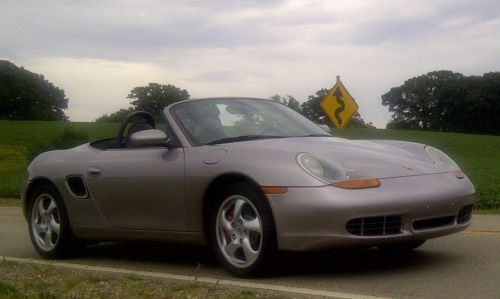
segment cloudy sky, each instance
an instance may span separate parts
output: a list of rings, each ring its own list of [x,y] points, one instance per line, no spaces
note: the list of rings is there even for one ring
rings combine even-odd
[[[391,116],[382,104],[380,96],[392,87],[401,85],[406,79],[434,70],[446,69],[470,75],[500,70],[500,0],[433,1],[365,0],[327,1],[236,0],[132,1],[35,1],[1,0],[0,5],[0,57],[35,72],[44,74],[47,79],[64,89],[70,101],[67,113],[72,121],[90,121],[104,113],[109,113],[128,106],[127,94],[134,86],[143,86],[150,82],[169,83],[188,90],[193,97],[234,96],[269,97],[274,94],[290,94],[302,102],[320,88],[331,88],[338,74],[359,105],[362,118],[382,128]]]

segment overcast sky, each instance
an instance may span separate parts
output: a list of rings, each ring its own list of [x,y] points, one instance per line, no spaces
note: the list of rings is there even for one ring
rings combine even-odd
[[[302,102],[319,89],[332,87],[338,74],[359,105],[359,110],[364,120],[383,128],[391,115],[382,105],[380,96],[392,87],[401,85],[406,79],[435,70],[446,69],[469,75],[479,75],[491,71],[500,71],[500,0],[432,1],[355,1],[351,0],[341,1],[218,0],[194,1],[37,1],[1,0],[0,5],[0,57],[35,72],[44,74],[47,79],[63,89],[70,100],[67,113],[72,121],[91,121],[104,113],[110,113],[128,106],[127,94],[134,87],[153,82],[172,84],[189,91],[192,97],[229,96],[269,97],[275,94],[290,94]]]

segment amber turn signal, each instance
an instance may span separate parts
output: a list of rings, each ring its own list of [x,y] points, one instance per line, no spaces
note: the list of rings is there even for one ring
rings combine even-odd
[[[456,170],[451,172],[457,179],[461,179],[465,177],[465,174],[460,170]]]
[[[261,187],[261,189],[264,194],[282,194],[287,193],[287,187],[266,186],[265,186]]]
[[[367,178],[369,179],[358,179],[339,181],[332,184],[334,186],[339,188],[350,189],[357,189],[370,188],[379,187],[381,184],[379,180],[377,179],[371,178]]]

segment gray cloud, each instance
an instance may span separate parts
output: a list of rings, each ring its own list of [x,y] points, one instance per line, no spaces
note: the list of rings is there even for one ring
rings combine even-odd
[[[252,1],[135,1],[18,1],[4,0],[0,5],[0,57],[42,72],[67,90],[74,107],[78,107],[78,119],[92,119],[124,104],[124,96],[133,86],[155,81],[178,84],[197,97],[219,95],[223,92],[243,96],[269,96],[275,93],[292,94],[302,101],[318,89],[332,85],[336,74],[341,74],[352,87],[351,93],[357,98],[364,118],[381,126],[389,118],[386,109],[380,105],[380,95],[391,87],[400,84],[409,77],[437,69],[445,68],[475,74],[498,69],[500,65],[497,56],[500,46],[500,2],[482,0],[406,1],[402,0],[352,1],[293,0],[281,1],[256,0]],[[95,105],[79,83],[85,80],[77,72],[85,68],[83,73],[100,79],[86,82],[101,93],[92,94]],[[104,111],[99,109],[98,102],[109,102]],[[106,76],[115,78],[113,84],[104,84]]]

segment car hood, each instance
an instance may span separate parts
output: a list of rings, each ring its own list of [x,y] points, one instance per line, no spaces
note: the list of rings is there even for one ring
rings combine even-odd
[[[244,146],[245,150],[257,155],[275,156],[277,162],[284,159],[289,161],[300,153],[309,153],[345,170],[352,170],[361,172],[370,177],[383,178],[419,175],[448,172],[449,170],[435,165],[433,160],[429,157],[425,150],[425,145],[411,142],[383,140],[352,140],[334,137],[299,137],[295,138],[272,139],[224,144],[228,151]]]

